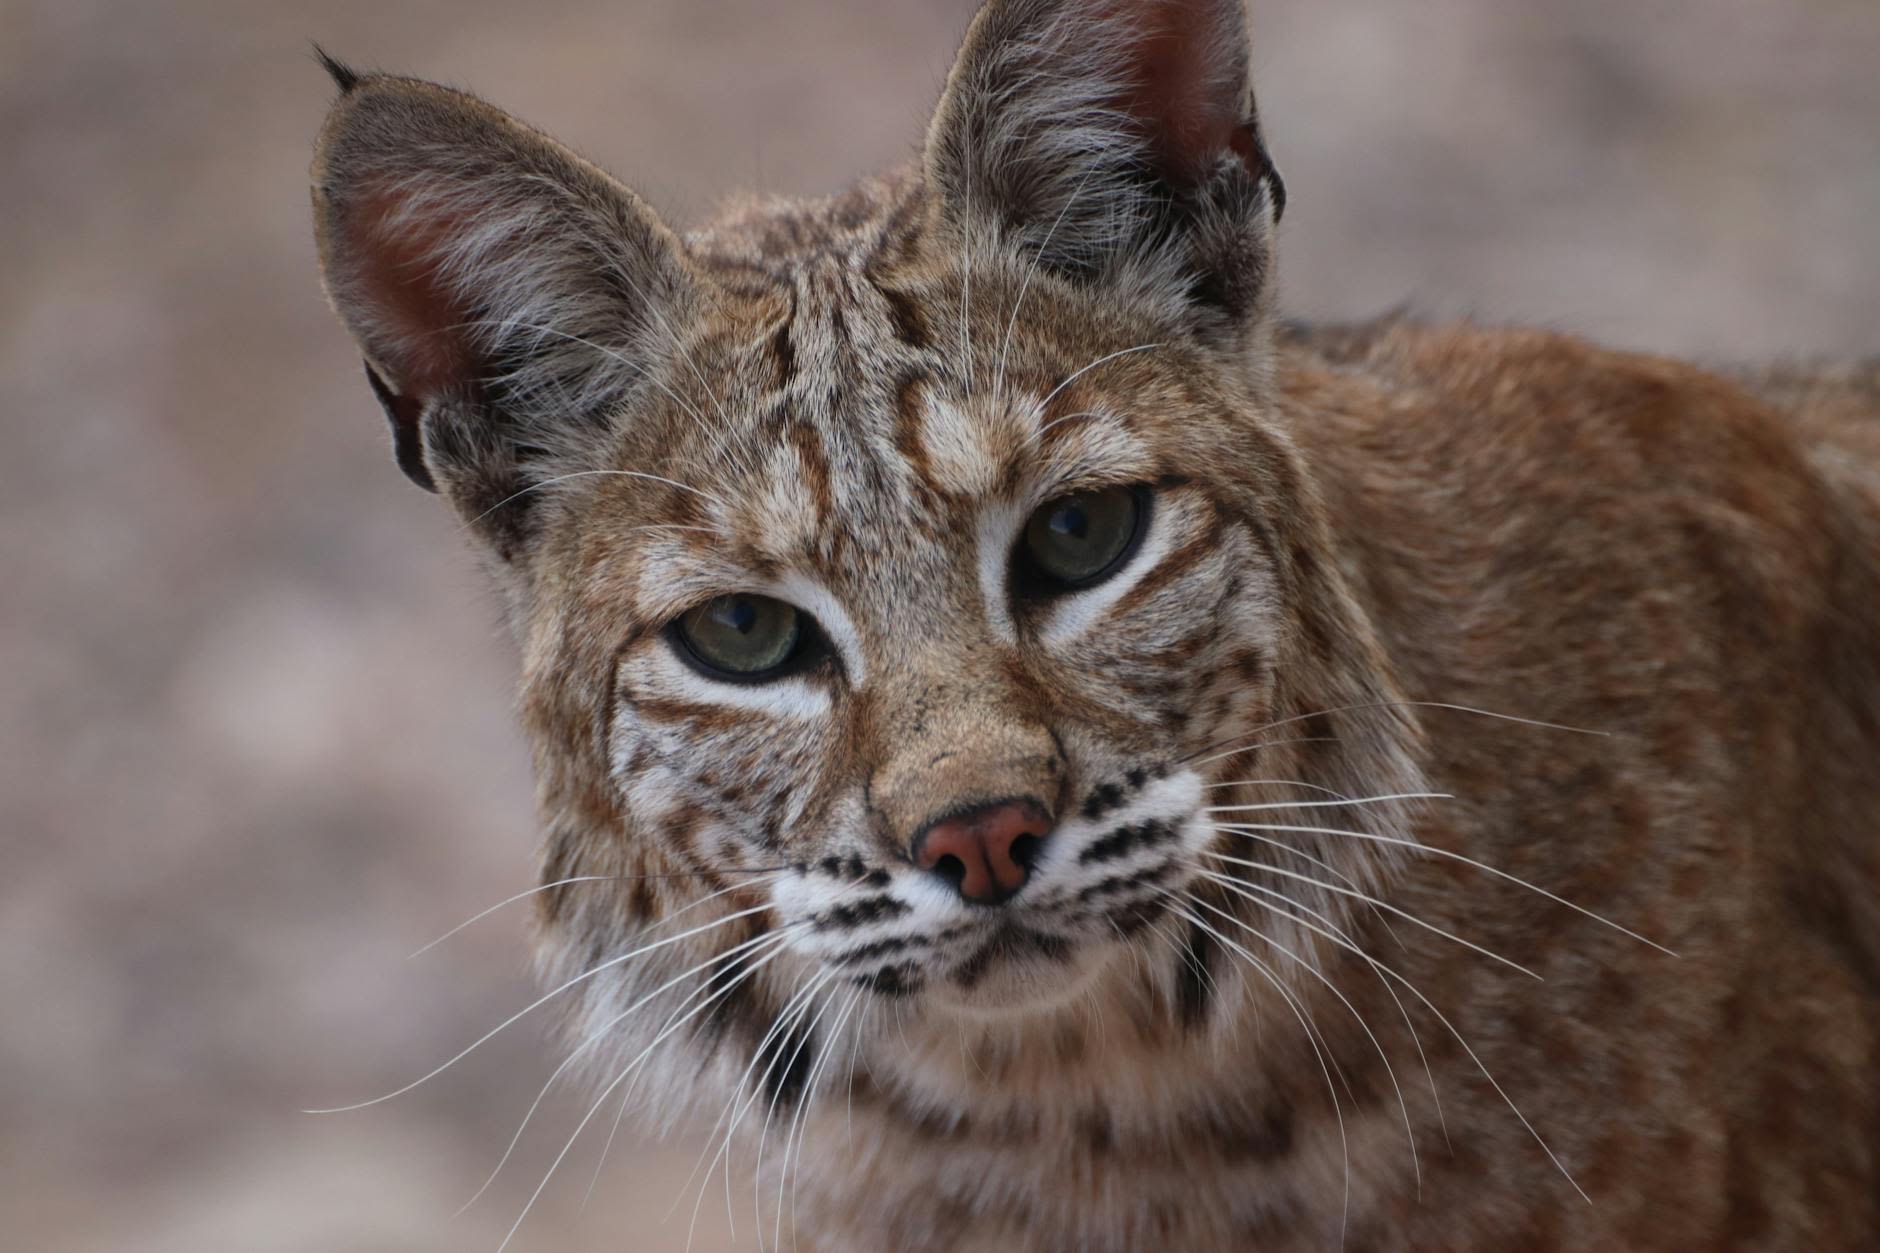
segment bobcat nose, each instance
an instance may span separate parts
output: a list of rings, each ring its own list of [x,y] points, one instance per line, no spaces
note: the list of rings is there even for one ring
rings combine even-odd
[[[911,847],[915,864],[949,881],[968,902],[996,905],[1016,894],[1024,886],[1036,857],[1053,824],[1043,807],[1031,800],[1010,800],[980,807],[933,822],[916,837]]]

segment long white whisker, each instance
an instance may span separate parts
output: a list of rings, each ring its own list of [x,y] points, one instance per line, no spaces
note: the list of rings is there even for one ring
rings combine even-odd
[[[718,1125],[725,1125],[725,1135],[718,1151],[713,1155],[702,1179],[688,1234],[688,1250],[691,1244],[704,1192],[719,1160],[724,1159],[728,1217],[735,1237],[735,1222],[729,1195],[731,1164],[727,1156],[733,1134],[744,1113],[757,1098],[757,1093],[741,1105],[739,1101],[745,1084],[764,1055],[770,1043],[793,1017],[793,1010],[820,986],[820,980],[813,980],[792,996],[779,1011],[769,1028],[759,1042],[733,1090],[725,1111],[714,1126],[700,1157],[701,1164],[717,1133]],[[760,1080],[760,1087],[774,1069],[778,1056],[773,1055]]]
[[[1045,251],[1068,212],[1084,189],[1093,172],[1087,173],[1067,198],[1040,244],[1034,249],[1030,265],[1022,282],[1004,333],[994,391],[994,397],[1003,395],[1006,375],[1007,360],[1014,330],[1031,284],[1040,266]]]
[[[672,874],[628,875],[584,875],[569,877],[522,891],[492,905],[442,934],[409,955],[407,961],[421,956],[477,922],[506,907],[543,892],[573,884],[588,882],[615,882],[658,879],[699,877],[703,872],[681,872]],[[735,884],[684,907],[688,909],[749,884]],[[751,868],[747,873],[778,873],[786,868],[780,866]],[[684,908],[666,917],[676,917]]]
[[[1363,892],[1337,886],[1304,874],[1268,864],[1208,851],[1204,855],[1217,860],[1307,883],[1326,891],[1360,900],[1387,911],[1416,925],[1539,981],[1545,981],[1540,975],[1522,965],[1427,921],[1384,900]],[[1222,825],[1216,829],[1234,831],[1232,825]]]
[[[1388,708],[1423,708],[1466,713],[1491,719],[1581,735],[1611,737],[1611,732],[1529,718],[1448,702],[1409,700],[1365,702],[1328,708],[1276,720],[1247,732],[1249,736],[1260,735],[1273,729],[1323,716]],[[1244,750],[1237,749],[1188,763],[1197,767]]]
[[[834,1047],[826,1047],[821,1050],[805,1082],[791,1125],[786,1134],[779,1182],[777,1227],[772,1242],[781,1250],[781,1228],[784,1192],[789,1188],[793,1248],[796,1242],[797,1228],[796,1190],[789,1187],[792,1151],[791,1140],[796,1139],[796,1162],[799,1179],[804,1140],[808,1133],[807,1111],[822,1075],[835,1055]],[[852,1009],[863,989],[856,987],[851,992],[838,1015],[829,1028],[827,1038],[832,1046],[837,1041]],[[812,1022],[810,1032],[813,1037],[817,1023]]]
[[[1368,1038],[1386,1069],[1399,1103],[1413,1165],[1413,1175],[1417,1192],[1421,1197],[1421,1172],[1411,1120],[1406,1100],[1388,1055],[1370,1027],[1356,1007],[1342,991],[1311,962],[1238,917],[1198,897],[1190,895],[1191,902],[1235,924],[1299,966],[1330,991],[1350,1013]]]
[[[1184,763],[1197,770],[1214,762],[1262,749],[1269,749],[1301,744],[1320,743],[1338,743],[1338,736],[1303,736],[1271,741],[1263,740],[1242,744],[1237,747],[1194,761],[1182,759]],[[1212,748],[1225,740],[1206,747]]]
[[[1205,807],[1202,812],[1213,814],[1299,809],[1333,808],[1377,804],[1405,800],[1454,799],[1453,794],[1436,792],[1416,791],[1323,801],[1291,801],[1262,803],[1232,806],[1219,806]]]
[[[1321,921],[1332,931],[1332,938],[1350,939],[1327,914],[1302,903],[1279,891],[1203,869],[1199,873],[1218,885],[1271,912],[1299,921],[1294,915],[1275,906],[1272,901],[1257,899],[1252,892],[1277,899],[1286,905]],[[1355,945],[1348,945],[1372,966],[1372,972],[1398,1009],[1410,1034],[1426,1076],[1436,1114],[1446,1143],[1449,1139],[1445,1116],[1433,1072],[1415,1026],[1395,989],[1375,968],[1377,963],[1367,954],[1362,953]]]
[[[613,1124],[583,1199],[582,1207],[583,1211],[598,1182],[634,1090],[630,1084],[622,1093]],[[709,989],[711,981],[707,981],[691,993],[668,1015],[666,1026],[670,1026],[674,1019],[685,1006]],[[789,933],[800,929],[805,923],[798,923],[782,929],[774,934],[780,937],[779,942]],[[736,953],[735,949],[725,955],[729,957]]]
[[[543,1179],[528,1200],[495,1253],[503,1253],[583,1131],[614,1090],[627,1080],[665,1038],[716,1001],[729,993],[784,950],[780,947],[774,949],[677,1022],[663,1029],[620,1073],[599,1095],[550,1166]]]
[[[502,507],[525,495],[577,478],[604,476],[623,476],[661,483],[697,496],[714,504],[727,513],[731,512],[730,507],[721,497],[679,481],[659,475],[637,471],[613,469],[602,469],[571,472],[523,488],[507,496],[472,519],[472,523],[480,521]]]
[[[1204,785],[1203,791],[1223,790],[1230,788],[1248,786],[1291,786],[1325,794],[1341,800],[1351,800],[1345,794],[1331,788],[1300,780],[1259,778],[1238,780],[1228,780]]]
[[[1242,945],[1222,933],[1195,914],[1182,907],[1182,900],[1200,903],[1192,896],[1164,890],[1163,895],[1175,902],[1174,912],[1241,956],[1269,983],[1299,1020],[1321,1068],[1333,1105],[1340,1137],[1345,1169],[1345,1185],[1340,1244],[1342,1250],[1348,1228],[1351,1180],[1348,1138],[1325,1050],[1321,1049],[1315,1028],[1301,1005],[1269,966]]]
[[[1323,930],[1303,919],[1294,918],[1299,925],[1315,931],[1357,955],[1382,974],[1398,982],[1435,1016],[1463,1049],[1479,1071],[1577,1193],[1591,1205],[1591,1199],[1508,1095],[1455,1026],[1413,983],[1390,967],[1372,957],[1350,942]]]
[[[553,1071],[526,1112],[495,1167],[485,1181],[456,1213],[460,1215],[474,1205],[493,1183],[509,1160],[534,1116],[559,1078],[590,1049],[613,1031],[616,1026],[662,993],[699,972],[760,945],[781,943],[789,933],[786,929],[765,933],[696,965],[670,979],[629,1005],[584,1039]],[[695,991],[693,997],[708,989],[708,985]],[[680,1004],[681,1010],[692,997]]]
[[[1092,370],[1108,362],[1127,355],[1162,348],[1165,344],[1158,342],[1138,345],[1110,353],[1100,357],[1063,379],[1043,398],[1038,407],[1042,411],[1048,408],[1051,401],[1077,379]]]
[[[753,1175],[754,1225],[759,1234],[759,1253],[763,1253],[761,1230],[761,1179],[762,1165],[770,1127],[782,1089],[804,1048],[808,1046],[814,1034],[814,1026],[826,1006],[817,1006],[807,1028],[797,1040],[779,1074],[779,1085],[771,1093],[764,1122],[758,1133],[757,1154]],[[828,970],[810,985],[816,995],[836,977],[836,971]],[[795,1021],[800,1022],[810,1013],[810,1002],[806,1000]],[[771,1072],[767,1067],[766,1080]]]
[[[616,876],[582,875],[562,879],[517,893],[481,911],[409,954],[407,960],[415,959],[446,941],[472,925],[510,905],[521,901],[545,891],[576,883],[610,881]]]
[[[406,1093],[435,1077],[532,1012],[578,984],[634,958],[743,918],[768,911],[773,906],[766,904],[740,911],[618,956],[573,977],[536,1000],[488,1032],[449,1060],[416,1080],[380,1097],[350,1105],[302,1111],[311,1114],[329,1114],[355,1111],[387,1101]]]
[[[1236,828],[1232,833],[1238,837],[1253,840],[1320,867],[1354,890],[1362,890],[1356,879],[1319,857],[1295,846],[1248,829]],[[1399,948],[1407,948],[1378,906],[1373,903],[1365,902],[1368,909]]]
[[[1527,889],[1669,956],[1676,957],[1676,952],[1618,923],[1535,884],[1486,863],[1459,853],[1398,836],[1388,836],[1362,831],[1306,826],[1289,826],[1274,824],[1248,824],[1260,830],[1335,835],[1406,848],[1430,855],[1457,861]]]

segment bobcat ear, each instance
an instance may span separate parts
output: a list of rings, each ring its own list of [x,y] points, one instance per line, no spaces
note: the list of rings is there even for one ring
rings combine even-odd
[[[471,96],[414,80],[356,73],[328,65],[342,91],[318,140],[312,174],[315,226],[326,287],[337,312],[365,352],[368,381],[391,421],[399,464],[415,482],[444,490],[467,516],[476,516],[532,481],[591,454],[663,342],[649,331],[668,324],[694,294],[677,239],[639,199],[596,167]]]
[[[945,213],[967,233],[997,232],[1060,273],[1142,286],[1244,321],[1264,305],[1273,229],[1284,206],[1285,190],[1262,139],[1249,79],[1247,28],[1242,0],[990,0],[972,24],[926,140],[925,171]]]

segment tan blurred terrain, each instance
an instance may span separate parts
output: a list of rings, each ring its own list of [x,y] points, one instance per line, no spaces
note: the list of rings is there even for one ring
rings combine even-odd
[[[0,0],[0,868],[0,1248],[28,1251],[347,1253],[356,1250],[494,1250],[584,1106],[555,1104],[491,1195],[456,1219],[559,1054],[531,1022],[410,1096],[354,1114],[311,1118],[297,1109],[373,1096],[421,1074],[529,999],[523,908],[502,912],[414,962],[404,954],[530,881],[534,839],[525,756],[510,721],[511,658],[493,604],[443,507],[400,477],[353,351],[321,301],[308,228],[305,161],[330,90],[307,52],[313,38],[346,58],[469,86],[595,156],[681,220],[737,186],[815,193],[911,153],[969,10],[968,0],[651,0],[436,3]],[[1290,313],[1357,317],[1395,304],[1580,330],[1613,343],[1716,357],[1880,351],[1880,6],[1859,0],[1254,0],[1263,114],[1293,194],[1281,254]],[[690,1197],[661,1225],[693,1153],[624,1134],[583,1209],[599,1141],[577,1149],[512,1248],[646,1252],[684,1248]],[[733,1248],[710,1196],[694,1248]]]

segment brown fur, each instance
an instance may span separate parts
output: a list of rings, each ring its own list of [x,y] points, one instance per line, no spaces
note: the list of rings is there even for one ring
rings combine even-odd
[[[764,1225],[822,1249],[1860,1250],[1880,1231],[1880,368],[1835,366],[1724,376],[1543,333],[1413,324],[1274,329],[1272,231],[1284,202],[1246,87],[1245,36],[1234,0],[993,0],[970,33],[918,166],[818,204],[751,203],[682,238],[604,174],[471,98],[408,80],[348,75],[316,155],[314,205],[330,292],[365,351],[408,472],[439,487],[485,545],[512,607],[547,837],[541,947],[603,1083],[640,1074],[655,1115],[719,1117],[738,1171],[762,1156]],[[1122,483],[1154,493],[1148,532],[1111,601],[1022,595],[1005,554],[1030,508],[1064,492]],[[1026,891],[996,910],[955,904],[908,857],[917,831],[961,807],[1016,797],[1042,805],[1059,823]],[[666,624],[711,596],[751,591],[791,600],[829,637],[800,673],[754,688],[704,680],[677,658]]]

